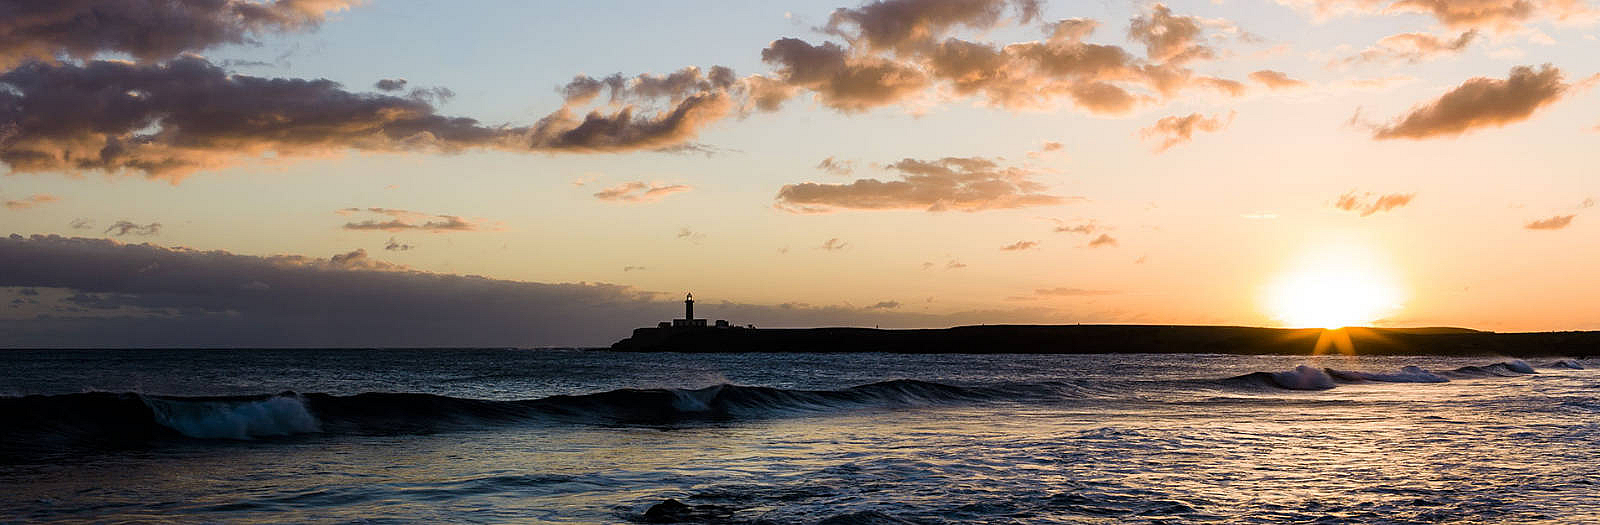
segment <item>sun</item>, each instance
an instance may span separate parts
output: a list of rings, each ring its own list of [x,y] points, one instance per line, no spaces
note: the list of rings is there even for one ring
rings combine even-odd
[[[1309,252],[1270,285],[1267,300],[1267,307],[1271,314],[1287,326],[1299,328],[1311,327],[1333,329],[1349,326],[1369,325],[1398,309],[1402,298],[1399,289],[1391,275],[1366,251],[1348,247],[1322,246]]]

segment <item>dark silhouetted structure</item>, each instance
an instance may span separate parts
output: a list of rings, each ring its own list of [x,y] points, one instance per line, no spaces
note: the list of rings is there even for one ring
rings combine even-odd
[[[671,327],[676,328],[704,328],[707,324],[705,319],[694,319],[694,302],[692,293],[688,293],[684,302],[685,306],[685,317],[681,319],[674,319],[671,323]],[[718,321],[719,325],[725,325],[726,321]]]

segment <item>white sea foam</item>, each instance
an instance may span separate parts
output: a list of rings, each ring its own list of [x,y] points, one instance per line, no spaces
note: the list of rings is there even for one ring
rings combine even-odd
[[[1322,369],[1305,365],[1300,365],[1291,371],[1270,373],[1273,381],[1283,388],[1299,390],[1322,390],[1334,388],[1335,385],[1332,378],[1326,373]]]
[[[189,437],[209,439],[248,439],[271,436],[279,436],[320,431],[320,423],[310,412],[303,399],[297,396],[276,396],[252,401],[179,401],[145,397],[146,404],[152,409],[158,422]]]

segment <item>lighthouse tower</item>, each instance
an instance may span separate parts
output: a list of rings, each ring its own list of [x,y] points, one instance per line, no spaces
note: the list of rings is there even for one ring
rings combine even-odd
[[[671,327],[678,328],[706,327],[708,322],[704,319],[696,319],[694,316],[694,301],[691,293],[686,296],[684,303],[685,307],[685,317],[681,319],[673,319],[671,323]]]

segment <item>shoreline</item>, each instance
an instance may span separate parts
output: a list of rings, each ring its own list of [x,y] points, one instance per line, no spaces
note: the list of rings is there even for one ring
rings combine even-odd
[[[1335,330],[1183,325],[980,325],[933,329],[819,328],[639,328],[629,337],[614,343],[609,350],[624,352],[744,353],[837,353],[986,354],[1134,354],[1314,355],[1319,354],[1538,357],[1582,357],[1600,354],[1600,331],[1498,333],[1446,327],[1414,328],[1347,327]]]

